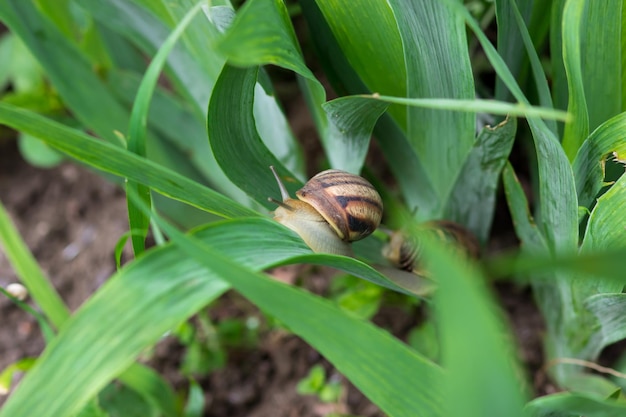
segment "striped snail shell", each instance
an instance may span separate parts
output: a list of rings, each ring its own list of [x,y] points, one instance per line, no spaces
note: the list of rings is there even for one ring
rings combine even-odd
[[[423,266],[420,261],[421,257],[421,244],[419,236],[411,237],[407,236],[403,231],[396,231],[391,234],[390,242],[383,249],[383,255],[395,266],[400,269],[412,272],[421,276],[428,276],[428,272],[424,270]],[[432,237],[438,240],[452,244],[458,248],[465,256],[475,259],[479,258],[480,254],[480,246],[478,241],[474,235],[468,230],[459,224],[448,220],[436,220],[421,224],[420,233],[428,233]]]
[[[280,189],[283,201],[271,200],[279,205],[274,214],[274,219],[296,232],[313,251],[353,256],[350,243],[367,237],[379,226],[382,216],[383,206],[381,197],[372,185],[362,177],[339,170],[326,170],[314,176],[301,189],[296,192],[297,200],[291,198],[273,167],[271,167]]]

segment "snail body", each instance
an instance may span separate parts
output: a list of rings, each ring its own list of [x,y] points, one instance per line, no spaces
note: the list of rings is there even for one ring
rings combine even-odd
[[[296,193],[297,199],[291,198],[273,167],[271,167],[281,192],[282,201],[269,199],[279,205],[274,213],[274,219],[297,233],[313,251],[352,256],[351,242],[366,238],[379,226],[382,216],[383,205],[381,197],[372,185],[362,177],[339,170],[326,170],[314,176]]]

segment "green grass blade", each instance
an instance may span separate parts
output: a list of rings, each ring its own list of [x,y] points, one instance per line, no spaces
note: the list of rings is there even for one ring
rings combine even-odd
[[[604,185],[605,165],[606,158],[612,156],[618,160],[626,160],[626,113],[621,113],[602,124],[588,137],[580,148],[573,163],[573,167],[575,175],[579,206],[590,209],[593,204],[598,193]]]
[[[563,58],[567,79],[569,97],[568,102],[568,112],[573,113],[574,121],[565,125],[562,143],[566,154],[572,162],[579,148],[589,133],[589,121],[582,69],[582,58],[581,54],[583,30],[584,26],[583,21],[588,2],[579,0],[567,0],[563,10],[562,36],[563,42]]]
[[[526,394],[521,370],[513,355],[513,337],[507,333],[502,317],[488,293],[484,279],[472,266],[465,263],[470,261],[461,259],[434,242],[430,242],[423,247],[424,259],[438,284],[438,288],[434,298],[435,308],[441,341],[442,363],[446,371],[445,390],[445,416],[483,417],[492,416],[522,417]]]
[[[526,56],[520,52],[524,44],[515,13],[517,11],[522,20],[524,27],[526,27],[531,15],[533,7],[533,1],[525,0],[518,1],[502,0],[497,0],[495,3],[496,10],[497,32],[497,48],[498,52],[520,84],[524,84],[524,80],[527,75],[527,68],[528,64]],[[512,97],[501,80],[497,78],[495,89],[495,97],[500,100],[507,101]]]
[[[133,106],[129,123],[127,146],[129,151],[143,157],[146,157],[146,140],[148,111],[159,76],[166,62],[168,56],[179,38],[195,16],[200,10],[203,3],[197,3],[184,17],[164,42],[148,67],[137,92],[137,96]],[[139,210],[132,201],[128,200],[128,211],[130,228],[135,231],[131,237],[133,249],[136,256],[142,253],[144,249],[145,241],[150,223],[149,217]],[[129,189],[140,197],[145,205],[151,206],[150,188],[132,180],[127,180],[126,185],[127,193]]]
[[[0,123],[30,134],[72,157],[100,170],[125,178],[129,178],[148,186],[153,190],[166,196],[222,217],[258,216],[257,212],[242,206],[214,191],[155,163],[137,156],[119,147],[99,141],[77,130],[72,129],[33,113],[0,102]]]
[[[66,321],[70,314],[68,309],[57,292],[38,265],[25,243],[12,223],[3,205],[0,202],[0,240],[4,252],[20,279],[28,290],[30,295],[51,323],[58,328]]]
[[[462,20],[445,4],[438,0],[426,0],[418,2],[396,1],[391,2],[402,39],[407,76],[407,89],[406,96],[414,98],[471,99],[475,98],[475,92],[467,45],[466,32]],[[408,117],[408,140],[423,165],[433,185],[440,204],[444,205],[475,139],[475,117],[469,113],[436,110],[411,106],[407,111]],[[382,94],[388,94],[384,91],[376,91]]]
[[[34,2],[17,0],[5,0],[0,3],[0,19],[23,41],[45,70],[48,77],[76,118],[103,138],[112,143],[120,143],[114,131],[125,131],[128,125],[128,114],[110,93],[95,71],[91,64],[74,43],[70,41],[43,15],[36,8]]]
[[[465,163],[453,190],[447,207],[445,217],[464,225],[475,234],[481,243],[485,244],[488,239],[495,207],[496,192],[501,172],[511,151],[517,128],[517,119],[507,119],[495,127],[485,127],[479,135],[476,142]]]
[[[545,108],[553,108],[553,104],[547,79],[538,55],[525,22],[515,1],[511,0],[506,0],[510,5],[522,39],[525,48],[529,58],[534,82],[537,87],[537,91],[540,105]],[[557,125],[552,121],[546,120],[547,125],[554,135],[558,135]],[[525,3],[525,6],[532,6],[532,1]]]
[[[493,100],[472,99],[472,100],[434,98],[430,99],[408,98],[395,97],[376,95],[362,97],[370,97],[391,103],[401,104],[409,106],[438,110],[446,110],[469,113],[488,113],[501,115],[505,116],[534,117],[544,118],[550,120],[570,121],[570,117],[567,112],[562,111],[549,108],[530,106],[527,102],[514,103],[510,103]]]

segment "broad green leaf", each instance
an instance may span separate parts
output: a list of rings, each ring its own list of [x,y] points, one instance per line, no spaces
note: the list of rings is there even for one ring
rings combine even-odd
[[[589,131],[596,129],[599,125],[622,111],[621,79],[623,55],[626,51],[622,46],[624,34],[622,28],[623,0],[606,0],[601,2],[593,1],[585,1],[586,5],[583,17],[581,48],[582,71],[585,97],[588,107]]]
[[[567,79],[569,97],[568,102],[568,112],[572,113],[574,117],[573,121],[565,125],[562,143],[566,154],[572,162],[579,148],[589,133],[589,123],[588,106],[586,101],[582,68],[582,57],[584,18],[588,2],[579,0],[567,0],[564,6],[562,20],[563,58]]]
[[[155,163],[137,156],[119,147],[99,141],[85,134],[30,112],[5,104],[0,102],[0,122],[17,130],[31,134],[64,153],[95,168],[125,178],[129,178],[149,186],[153,190],[166,196],[222,217],[258,216],[257,212],[244,207],[216,192]]]
[[[359,0],[348,3],[329,0],[315,0],[318,9],[332,33],[343,54],[353,69],[371,92],[375,92],[386,95],[402,97],[407,96],[407,75],[401,35],[392,5],[387,2],[371,0]],[[400,125],[405,127],[406,121],[406,112],[400,107],[390,110]],[[311,4],[302,8],[311,16],[314,11]],[[307,0],[304,4],[312,2]]]
[[[597,203],[590,215],[580,252],[591,251],[595,251],[618,247],[622,247],[626,246],[626,231],[623,214],[626,212],[626,175],[622,175],[618,181],[604,194],[597,201]]]
[[[573,164],[577,189],[579,205],[590,209],[593,204],[598,193],[604,184],[605,169],[605,158],[612,156],[619,160],[626,160],[626,113],[621,113],[602,124],[588,137],[579,149]]]
[[[28,290],[31,296],[45,315],[56,328],[60,327],[70,314],[68,309],[55,289],[50,282],[45,276],[25,243],[11,221],[3,205],[0,202],[0,243],[2,243],[3,251],[13,267],[17,275]]]
[[[33,1],[3,0],[0,4],[0,19],[25,43],[44,69],[46,74],[65,102],[79,121],[93,130],[100,136],[112,143],[119,143],[119,139],[115,136],[114,131],[125,131],[128,124],[128,116],[126,112],[110,93],[87,60],[74,43],[70,42],[43,14],[36,9]]]
[[[148,111],[159,76],[168,56],[178,39],[196,14],[200,11],[201,3],[197,3],[184,17],[164,42],[148,67],[139,87],[133,106],[129,123],[127,145],[129,151],[143,157],[146,157],[146,140]],[[130,228],[135,231],[131,237],[132,245],[136,256],[143,252],[148,229],[150,224],[149,217],[143,214],[129,198],[127,202]],[[126,187],[128,193],[129,188],[138,194],[144,203],[151,206],[150,188],[127,178]]]
[[[617,248],[626,248],[626,231],[623,213],[626,213],[626,176],[622,175],[620,179],[604,194],[598,200],[589,217],[580,251],[581,254],[599,252]],[[578,303],[582,303],[589,296],[600,293],[614,293],[621,292],[623,286],[618,283],[608,283],[595,279],[591,276],[582,273],[575,282],[574,291]],[[581,309],[580,316],[585,316],[585,311]],[[587,332],[591,332],[590,328]]]
[[[357,96],[355,97],[344,97],[325,103],[323,107],[327,114],[329,121],[329,135],[333,144],[332,152],[328,155],[332,167],[356,174],[361,172],[369,146],[370,137],[377,120],[386,110],[389,105],[383,102]]]
[[[253,110],[256,128],[264,143],[273,155],[277,157],[287,168],[301,179],[305,179],[305,161],[303,151],[299,143],[292,133],[287,119],[277,100],[276,94],[273,89],[268,75],[261,69],[259,73],[259,82],[255,86]]]
[[[208,115],[208,134],[213,153],[217,161],[230,180],[258,202],[272,209],[275,204],[267,202],[268,197],[279,195],[278,187],[269,167],[274,165],[280,174],[288,173],[281,163],[266,147],[257,133],[253,111],[254,90],[257,79],[258,68],[240,69],[226,65],[216,84],[209,104]],[[300,184],[295,179],[285,185],[294,192],[293,183]],[[294,178],[289,172],[288,177]]]
[[[563,393],[558,393],[534,399],[526,407],[528,416],[533,417],[570,417],[583,415],[586,417],[622,417],[626,412],[626,406],[623,402],[607,399],[603,401],[592,397],[579,394]]]
[[[439,407],[437,388],[442,374],[440,369],[408,349],[392,337],[369,324],[348,316],[326,301],[268,279],[249,270],[262,270],[285,261],[291,257],[312,252],[294,235],[276,222],[265,219],[248,219],[214,223],[196,232],[193,242],[202,241],[202,247],[211,247],[211,256],[202,251],[200,262],[190,259],[176,246],[168,245],[153,249],[119,271],[68,321],[0,413],[1,417],[46,416],[63,417],[80,408],[106,384],[128,367],[142,350],[156,342],[164,333],[197,311],[228,288],[221,278],[232,278],[254,302],[302,336],[338,365],[343,364],[342,373],[366,386],[365,394],[373,390],[378,392],[371,399],[379,399],[387,409],[403,406],[402,411],[391,415],[416,415],[407,410],[424,410],[425,415]],[[408,385],[412,394],[403,396],[392,395]],[[218,268],[210,273],[204,267]]]
[[[469,99],[475,98],[475,92],[467,44],[466,33],[463,21],[447,4],[438,0],[426,0],[418,2],[394,1],[390,3],[395,15],[402,40],[407,79],[406,96],[412,98]],[[475,118],[472,114],[468,113],[412,107],[407,110],[408,126],[408,140],[423,165],[438,196],[439,204],[444,206],[474,142]]]
[[[482,130],[463,167],[448,202],[445,217],[464,225],[475,234],[481,243],[485,244],[488,239],[495,207],[496,192],[501,172],[511,151],[516,131],[517,123],[516,119],[507,118],[506,120],[494,127],[487,126]]]
[[[594,356],[600,353],[601,349],[613,343],[626,339],[626,315],[623,314],[626,309],[626,294],[618,293],[601,293],[592,296],[585,300],[585,306],[593,313],[600,324],[600,329],[597,329],[597,344],[595,345],[596,351]]]
[[[459,257],[433,242],[423,246],[424,259],[438,286],[434,299],[437,322],[441,339],[441,361],[446,371],[445,388],[445,416],[484,417],[482,416],[524,416],[522,411],[526,396],[521,369],[515,360],[512,335],[507,333],[502,317],[488,293],[484,279],[467,260]]]

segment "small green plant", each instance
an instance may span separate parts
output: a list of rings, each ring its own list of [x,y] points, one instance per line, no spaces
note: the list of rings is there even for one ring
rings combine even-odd
[[[320,365],[315,365],[310,370],[308,375],[298,383],[297,388],[298,393],[305,395],[316,395],[323,402],[330,403],[334,403],[338,402],[342,395],[343,391],[343,387],[340,380],[328,380],[324,368]]]

